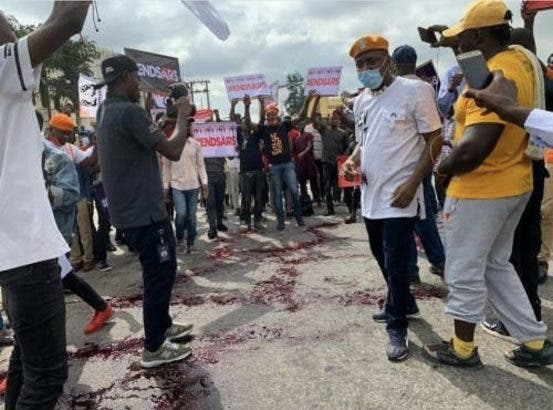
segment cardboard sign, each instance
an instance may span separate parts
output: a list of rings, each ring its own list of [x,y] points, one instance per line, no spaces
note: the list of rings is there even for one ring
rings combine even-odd
[[[194,137],[201,145],[204,158],[233,157],[237,155],[237,127],[235,122],[210,122],[208,123],[193,123],[192,128],[192,133]]]
[[[237,76],[224,78],[224,80],[228,95],[230,101],[239,99],[243,99],[246,94],[253,98],[254,97],[271,95],[270,90],[266,82],[264,74],[254,74],[252,75]]]
[[[527,12],[538,11],[544,10],[553,9],[553,1],[545,0],[529,0],[523,2],[523,10]]]
[[[312,68],[308,70],[304,95],[308,95],[311,90],[316,90],[320,96],[338,96],[340,84],[341,81],[342,67],[338,66],[334,67],[328,67]]]
[[[92,87],[101,81],[81,74],[80,73],[78,83],[79,107],[79,114],[81,119],[95,119],[96,117],[97,111],[101,103],[105,100],[107,92],[107,86],[97,90]]]
[[[180,70],[178,58],[170,57],[132,49],[125,48],[124,53],[135,61],[139,69],[138,74],[140,81],[140,88],[144,91],[157,91],[166,93],[169,92],[169,86],[174,83],[180,81]]]
[[[436,94],[438,94],[440,87],[440,81],[438,73],[432,61],[428,60],[417,67],[415,73],[420,79],[432,85],[435,90]]]
[[[342,170],[342,165],[347,161],[348,157],[347,155],[337,156],[338,178],[338,184],[339,188],[353,188],[361,186],[362,178],[360,167],[356,170],[355,177],[354,181],[350,181],[346,180]]]

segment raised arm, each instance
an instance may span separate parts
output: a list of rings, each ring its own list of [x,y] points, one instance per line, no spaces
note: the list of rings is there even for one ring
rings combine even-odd
[[[155,146],[155,150],[165,157],[172,161],[178,161],[182,153],[188,134],[188,122],[191,111],[191,107],[189,102],[186,97],[182,97],[175,103],[178,112],[177,117],[177,121],[175,129],[172,135],[169,139],[162,138]]]
[[[28,35],[28,42],[31,64],[34,68],[38,66],[74,35],[80,33],[84,25],[91,1],[55,1],[53,7],[50,18],[35,31]]]
[[[230,121],[236,121],[236,118],[235,109],[238,102],[238,100],[232,100],[231,102],[231,106],[229,116]]]
[[[250,111],[251,101],[250,97],[247,95],[243,98],[244,108],[244,122],[246,126],[249,130],[256,131],[258,131],[257,130],[259,126],[258,124],[252,124]],[[263,122],[264,120],[264,106],[262,103],[261,105],[263,108]]]
[[[301,108],[298,114],[298,116],[292,119],[292,127],[296,127],[298,123],[305,119],[307,116],[308,107],[310,102],[314,97],[317,93],[313,90],[311,90],[308,95],[304,100]]]

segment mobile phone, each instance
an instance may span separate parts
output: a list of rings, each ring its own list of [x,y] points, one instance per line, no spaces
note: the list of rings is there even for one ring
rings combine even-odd
[[[422,41],[430,44],[434,44],[438,42],[435,32],[422,27],[418,27],[417,30],[418,28],[419,35]]]
[[[483,55],[481,51],[477,50],[465,53],[456,56],[465,80],[469,88],[478,89],[483,89],[491,82],[492,76]]]

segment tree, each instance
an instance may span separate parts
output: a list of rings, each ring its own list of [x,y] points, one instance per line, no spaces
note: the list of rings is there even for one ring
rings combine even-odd
[[[299,113],[303,103],[304,99],[304,88],[303,84],[304,80],[303,76],[299,72],[295,72],[287,75],[287,89],[289,94],[285,102],[285,108],[289,115],[293,116]]]
[[[79,74],[92,75],[91,65],[99,56],[94,42],[81,37],[79,41],[70,40],[61,47],[50,57],[43,64],[39,89],[41,103],[48,111],[49,117],[51,114],[52,102],[55,109],[59,111],[62,99],[70,99],[78,108],[78,82]],[[15,18],[11,17],[10,19],[17,37],[21,37],[30,33],[38,28],[38,26],[20,24]],[[77,108],[77,119],[79,121],[78,112]]]

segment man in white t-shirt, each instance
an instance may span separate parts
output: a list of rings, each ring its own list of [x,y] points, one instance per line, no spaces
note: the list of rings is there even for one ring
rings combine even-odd
[[[359,79],[365,87],[354,102],[355,130],[358,145],[343,167],[346,178],[353,179],[356,165],[360,160],[362,173],[361,202],[362,212],[366,224],[371,250],[381,269],[388,286],[388,292],[384,313],[373,316],[376,321],[386,321],[389,335],[387,354],[389,361],[405,360],[409,354],[407,337],[408,317],[418,317],[419,310],[409,288],[407,255],[417,215],[423,214],[424,204],[421,182],[432,166],[432,158],[436,158],[441,149],[441,126],[433,92],[421,82],[393,76],[390,69],[391,61],[388,51],[388,41],[380,36],[367,35],[357,39],[350,50],[350,56],[354,57]]]
[[[57,1],[48,20],[27,37],[17,40],[10,24],[4,15],[0,13],[0,198],[0,285],[3,290],[3,303],[15,334],[15,342],[10,361],[5,409],[53,409],[62,390],[68,372],[65,333],[65,306],[57,258],[69,250],[55,222],[48,198],[41,166],[43,145],[32,101],[32,94],[38,87],[40,79],[40,64],[73,35],[81,31],[88,11],[89,1],[64,2]]]

